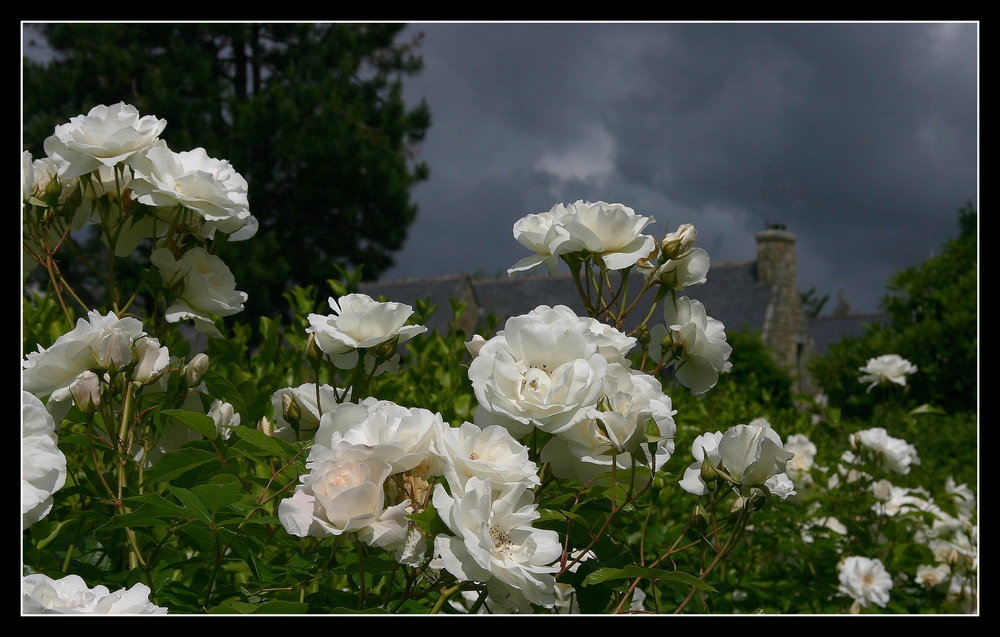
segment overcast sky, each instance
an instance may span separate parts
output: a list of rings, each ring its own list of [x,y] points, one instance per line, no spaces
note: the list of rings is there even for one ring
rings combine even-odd
[[[517,218],[578,200],[619,202],[657,221],[645,232],[656,234],[685,222],[698,227],[698,242],[716,262],[755,259],[755,234],[767,221],[784,223],[796,236],[800,289],[830,294],[829,313],[841,289],[854,312],[876,312],[889,274],[924,261],[958,231],[957,209],[970,199],[978,206],[978,24],[424,24],[411,24],[404,36],[423,31],[423,72],[405,81],[405,96],[411,104],[424,97],[431,107],[432,125],[418,152],[431,168],[431,178],[412,191],[421,211],[395,266],[383,278],[501,272],[529,253],[511,235]]]

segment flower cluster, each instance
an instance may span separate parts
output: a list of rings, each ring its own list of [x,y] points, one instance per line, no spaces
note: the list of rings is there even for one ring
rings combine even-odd
[[[46,262],[67,222],[74,231],[92,223],[102,226],[102,239],[119,258],[129,255],[147,238],[157,243],[151,261],[174,301],[167,307],[166,320],[170,322],[192,319],[199,331],[219,339],[222,335],[213,324],[212,316],[227,316],[242,310],[247,294],[236,290],[232,274],[227,266],[203,246],[220,235],[231,241],[247,240],[257,232],[258,223],[249,210],[246,180],[226,161],[209,157],[203,148],[176,153],[159,137],[168,122],[152,116],[140,116],[134,106],[120,103],[110,106],[100,105],[60,126],[43,144],[48,156],[31,162],[30,155],[22,155],[22,182],[25,207],[24,236],[27,266]]]
[[[578,317],[566,306],[540,306],[528,314],[510,318],[500,332],[480,346],[468,372],[478,401],[476,423],[503,425],[518,439],[534,428],[553,435],[542,451],[541,460],[550,463],[556,477],[575,477],[584,482],[611,469],[614,458],[618,468],[629,469],[633,460],[661,467],[673,451],[672,439],[676,429],[670,400],[654,377],[633,369],[626,356],[636,340],[591,319]],[[652,454],[646,442],[651,434],[655,443]]]

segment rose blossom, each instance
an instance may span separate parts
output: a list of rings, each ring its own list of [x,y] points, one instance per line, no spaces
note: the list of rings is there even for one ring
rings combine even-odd
[[[859,444],[873,452],[876,458],[886,470],[902,474],[909,474],[910,464],[921,464],[915,447],[904,440],[889,436],[884,428],[877,427],[868,429],[851,434],[850,438],[852,445]]]
[[[315,444],[337,450],[339,457],[359,459],[372,457],[380,459],[391,466],[392,474],[413,470],[423,464],[433,472],[437,463],[431,457],[431,447],[442,422],[442,415],[420,408],[408,409],[389,401],[381,401],[369,396],[359,404],[345,403],[334,405],[322,415],[319,427],[315,435]]]
[[[531,523],[540,516],[534,503],[532,491],[521,484],[510,485],[498,494],[493,489],[490,481],[473,477],[468,480],[464,494],[453,497],[439,483],[433,494],[433,504],[441,518],[454,536],[438,535],[434,542],[435,563],[462,581],[486,583],[491,599],[512,601],[522,610],[530,610],[529,603],[550,607],[554,605],[554,573],[558,571],[558,564],[553,564],[562,553],[557,532],[532,528]]]
[[[650,375],[630,370],[617,363],[609,366],[607,374],[602,381],[601,396],[596,406],[587,411],[587,418],[558,433],[542,448],[540,460],[550,463],[553,475],[560,478],[575,478],[584,482],[611,470],[613,459],[619,469],[630,470],[634,454],[639,453],[641,461],[660,470],[673,453],[676,428],[673,418],[675,413],[670,398],[663,393],[660,383]],[[655,444],[655,457],[645,445],[650,421],[654,424],[660,440]]]
[[[23,613],[31,614],[166,614],[169,609],[152,604],[148,598],[151,591],[145,584],[139,583],[128,589],[120,589],[112,594],[105,586],[99,585],[89,589],[81,576],[69,575],[57,580],[52,579],[42,574],[33,574],[24,577],[22,581],[23,601]]]
[[[508,319],[504,328],[482,346],[468,371],[478,402],[475,420],[477,425],[503,424],[518,438],[535,426],[549,433],[556,433],[586,418],[586,411],[596,403],[609,362],[599,351],[599,342],[568,308],[541,306],[535,311]]]
[[[204,221],[200,236],[211,239],[217,230],[228,235],[231,241],[248,239],[256,233],[258,221],[250,214],[247,196],[248,182],[226,161],[209,157],[203,148],[174,153],[161,141],[131,162],[136,177],[129,184],[134,198],[149,206],[162,207],[182,206],[196,212]]]
[[[886,571],[880,560],[857,556],[851,556],[843,559],[838,566],[840,584],[838,588],[840,592],[853,598],[860,606],[864,607],[872,603],[884,608],[889,600],[889,591],[893,586],[892,578]]]
[[[300,477],[301,483],[292,496],[281,501],[277,515],[288,533],[300,537],[323,537],[348,533],[357,533],[359,539],[367,544],[394,550],[404,542],[408,526],[404,513],[409,500],[386,509],[383,486],[392,469],[388,464],[376,458],[357,460],[340,458],[336,451],[314,444],[307,462],[308,474]]]
[[[612,270],[622,270],[634,265],[639,259],[648,255],[655,247],[655,238],[639,233],[654,221],[653,217],[637,216],[633,210],[619,203],[610,204],[602,201],[594,203],[579,200],[567,208],[567,213],[558,220],[569,235],[573,251],[584,250],[600,256],[606,267]]]
[[[60,401],[70,397],[67,388],[83,371],[95,369],[117,370],[132,362],[132,348],[136,340],[145,335],[140,321],[131,317],[119,318],[112,311],[104,316],[95,310],[90,310],[87,319],[78,319],[76,328],[59,337],[49,348],[42,348],[40,344],[37,351],[28,353],[22,363],[22,388],[40,398],[52,395],[54,400]]]
[[[916,372],[919,368],[896,354],[888,354],[867,360],[867,364],[858,370],[864,373],[858,380],[862,383],[871,383],[868,388],[868,393],[877,385],[891,382],[902,386],[906,386],[906,376]]]
[[[310,314],[308,318],[310,325],[306,332],[314,333],[317,346],[341,368],[351,368],[357,363],[357,349],[374,347],[398,338],[397,343],[402,343],[427,330],[423,325],[404,325],[413,313],[412,306],[396,302],[377,302],[366,294],[349,294],[341,297],[338,301],[331,297],[328,302],[334,314],[328,315]]]
[[[136,154],[152,146],[166,125],[167,121],[153,116],[140,117],[136,107],[120,102],[111,106],[101,105],[93,107],[86,116],[81,115],[71,118],[68,123],[56,126],[54,134],[45,140],[44,147],[48,155],[57,157],[66,162],[62,177],[73,178],[93,171],[102,166],[112,167],[131,158]]]
[[[52,494],[64,486],[67,472],[66,456],[58,449],[55,421],[38,398],[26,391],[22,391],[22,443],[21,464],[22,482],[21,487],[22,509],[22,531],[49,514],[53,505]]]
[[[165,287],[169,288],[183,281],[182,292],[167,309],[164,316],[168,322],[176,322],[192,318],[197,331],[215,338],[223,338],[211,316],[228,316],[242,311],[249,295],[235,289],[236,282],[229,268],[218,256],[210,254],[203,247],[194,247],[185,252],[179,261],[168,248],[159,248],[150,255],[150,262],[159,269]]]
[[[570,239],[569,233],[561,226],[561,221],[569,212],[566,206],[560,203],[555,205],[549,212],[528,215],[515,222],[513,229],[514,238],[521,244],[537,254],[523,258],[507,270],[508,274],[533,269],[544,262],[551,274],[555,274],[560,255],[578,248]]]
[[[724,468],[728,475],[746,487],[754,487],[765,486],[774,491],[773,487],[782,487],[774,494],[784,498],[793,493],[784,473],[786,464],[795,454],[784,450],[780,437],[764,418],[759,418],[746,425],[738,425],[729,429],[719,442],[718,451]]]
[[[656,325],[650,331],[650,355],[655,360],[660,360],[662,347],[661,342],[668,336],[675,347],[680,348],[680,361],[674,365],[676,379],[697,395],[703,394],[716,385],[720,373],[730,372],[732,365],[728,360],[733,348],[726,342],[725,328],[722,322],[707,316],[702,302],[684,297],[678,297],[676,303],[666,302],[663,309],[664,325]]]
[[[456,428],[443,421],[439,424],[439,434],[434,442],[433,450],[445,460],[443,471],[452,494],[464,493],[470,478],[490,479],[494,489],[501,490],[510,485],[519,483],[531,488],[540,484],[537,465],[528,458],[528,448],[515,440],[505,428],[496,425],[482,428],[472,423],[466,422]]]

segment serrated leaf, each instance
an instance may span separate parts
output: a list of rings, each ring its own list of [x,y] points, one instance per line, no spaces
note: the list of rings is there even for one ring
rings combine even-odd
[[[217,435],[216,427],[213,419],[207,415],[180,409],[175,409],[171,410],[163,410],[162,414],[173,418],[201,434],[210,440],[214,440]]]

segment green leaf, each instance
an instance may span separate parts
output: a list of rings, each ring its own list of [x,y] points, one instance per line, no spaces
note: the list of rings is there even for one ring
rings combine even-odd
[[[193,447],[183,447],[178,450],[164,454],[145,474],[143,484],[149,484],[169,481],[212,460],[218,461],[218,456],[211,452]]]
[[[239,501],[243,496],[241,484],[236,476],[229,474],[220,474],[211,478],[208,484],[194,486],[191,490],[198,498],[211,512],[215,512],[228,505]]]
[[[705,591],[718,592],[712,586],[689,574],[677,571],[667,571],[632,565],[620,569],[612,568],[601,568],[588,575],[583,582],[584,587],[611,580],[643,578],[661,582],[676,582]]]
[[[183,488],[170,485],[169,488],[172,494],[180,500],[184,507],[188,510],[188,514],[193,516],[208,524],[212,524],[212,517],[208,510],[198,497],[193,492]]]
[[[417,514],[408,514],[406,517],[414,522],[431,537],[436,537],[440,534],[451,535],[451,530],[448,528],[440,517],[433,505],[428,505],[424,510]]]
[[[213,419],[206,415],[194,412],[178,409],[164,410],[162,414],[173,418],[179,421],[183,424],[200,433],[210,440],[214,440],[217,435],[216,427]]]
[[[270,455],[287,458],[287,455],[279,442],[275,439],[254,428],[240,426],[232,428],[231,431],[240,438]]]

